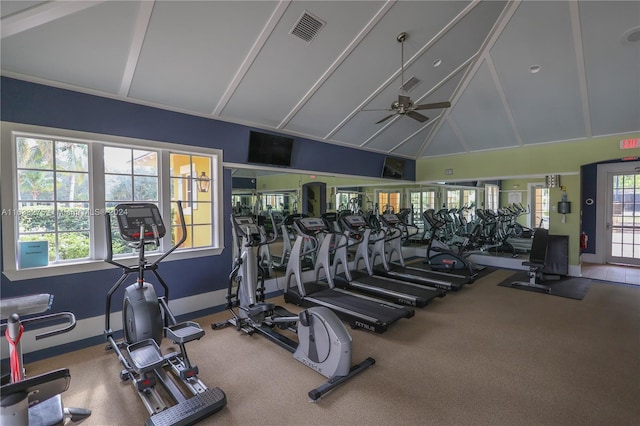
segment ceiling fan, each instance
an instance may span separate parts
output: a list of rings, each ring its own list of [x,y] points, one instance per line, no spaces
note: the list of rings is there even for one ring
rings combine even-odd
[[[377,110],[366,110],[369,111],[392,111],[393,113],[376,122],[375,124],[381,123],[397,115],[406,115],[420,122],[424,122],[428,120],[428,117],[416,111],[421,110],[447,108],[451,106],[450,102],[447,101],[443,102],[423,104],[415,105],[409,96],[403,94],[404,90],[404,42],[407,37],[407,33],[403,32],[397,36],[397,41],[401,43],[401,79],[402,83],[401,88],[401,92],[398,96],[398,99],[392,103],[389,109]]]

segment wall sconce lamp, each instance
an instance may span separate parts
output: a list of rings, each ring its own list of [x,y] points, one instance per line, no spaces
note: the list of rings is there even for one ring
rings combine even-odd
[[[206,175],[204,171],[202,171],[200,177],[199,175],[196,179],[199,192],[209,192],[209,190],[211,182],[211,178],[210,178]]]

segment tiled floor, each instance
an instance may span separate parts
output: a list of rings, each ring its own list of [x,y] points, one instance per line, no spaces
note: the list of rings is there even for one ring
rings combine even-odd
[[[624,266],[605,264],[598,264],[582,263],[581,267],[582,275],[583,277],[608,281],[630,284],[640,285],[640,267]]]

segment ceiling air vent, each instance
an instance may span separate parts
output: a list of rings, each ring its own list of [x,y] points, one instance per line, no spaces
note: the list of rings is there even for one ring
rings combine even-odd
[[[408,80],[403,84],[405,85],[400,88],[401,92],[402,90],[408,92],[410,91],[420,83],[422,81],[418,79],[414,76],[413,76]]]
[[[305,10],[304,12],[296,24],[293,28],[290,33],[309,43],[311,42],[319,31],[326,23],[322,21]]]

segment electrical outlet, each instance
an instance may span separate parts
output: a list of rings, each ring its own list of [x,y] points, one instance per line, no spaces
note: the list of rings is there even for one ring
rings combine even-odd
[[[445,175],[453,175],[453,169],[451,168],[447,169],[445,169]]]

